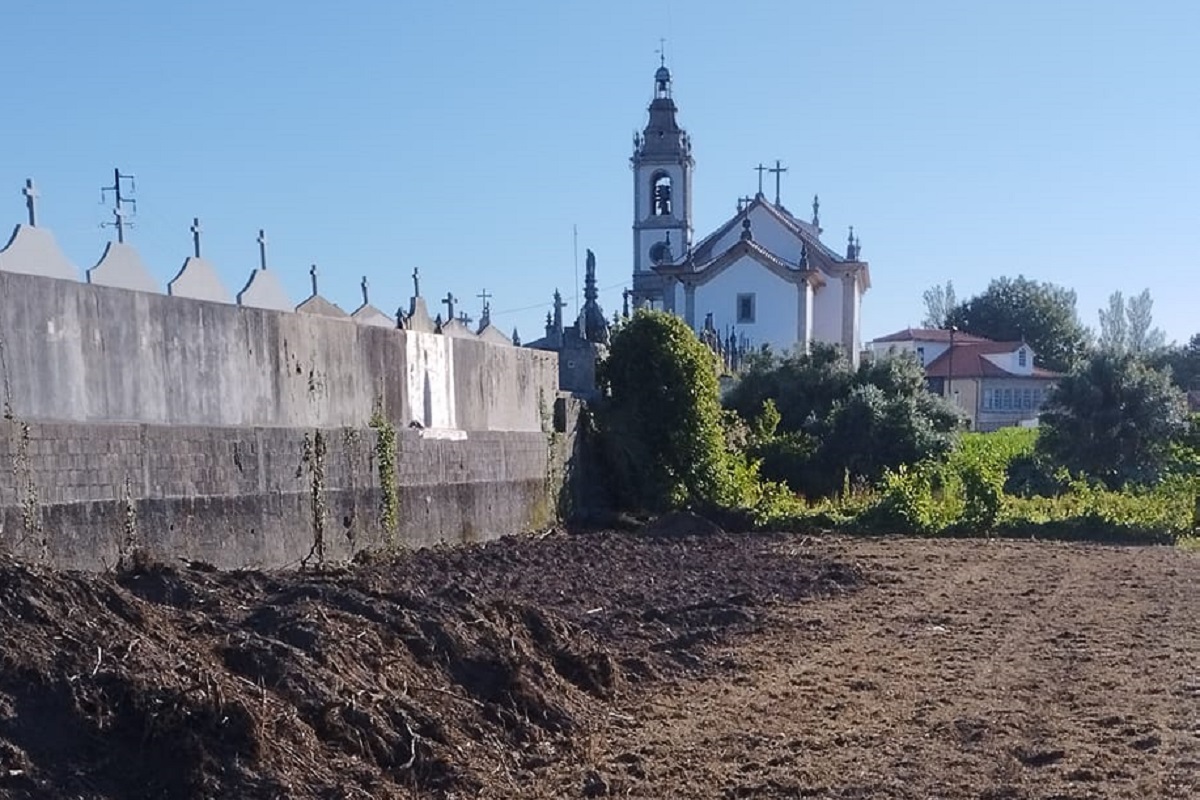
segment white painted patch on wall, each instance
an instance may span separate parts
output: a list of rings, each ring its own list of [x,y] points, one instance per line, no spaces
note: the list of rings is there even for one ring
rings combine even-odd
[[[408,399],[411,416],[427,429],[457,429],[455,402],[451,340],[442,335],[410,331],[405,333],[406,342]]]

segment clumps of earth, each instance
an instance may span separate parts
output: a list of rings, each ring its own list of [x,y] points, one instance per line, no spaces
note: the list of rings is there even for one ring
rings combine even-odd
[[[218,571],[201,564],[165,563],[143,558],[112,574],[67,573],[0,559],[0,796],[38,798],[213,797],[272,798],[520,796],[536,784],[538,771],[580,758],[581,734],[608,717],[614,699],[662,681],[729,668],[711,654],[714,644],[765,626],[773,604],[854,588],[862,579],[857,569],[824,557],[785,552],[771,536],[732,536],[697,517],[678,514],[638,532],[512,537],[475,547],[429,549],[337,568],[302,572]]]

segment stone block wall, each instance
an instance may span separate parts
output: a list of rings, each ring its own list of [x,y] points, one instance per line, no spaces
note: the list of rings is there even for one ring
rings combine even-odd
[[[195,559],[226,568],[296,566],[306,560],[346,560],[360,550],[480,541],[552,525],[567,458],[568,439],[538,432],[490,432],[442,434],[413,430],[397,431],[394,459],[399,523],[395,531],[385,530],[377,432],[369,428],[299,429],[180,427],[130,424],[27,423],[9,420],[0,423],[0,551],[64,568],[105,569],[140,547],[165,558]]]

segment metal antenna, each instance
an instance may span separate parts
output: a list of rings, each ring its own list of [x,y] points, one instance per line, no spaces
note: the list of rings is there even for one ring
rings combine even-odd
[[[122,180],[129,181],[129,193],[136,192],[135,176],[131,174],[127,175],[120,173],[119,168],[114,168],[114,185],[101,188],[102,198],[101,203],[106,202],[106,192],[113,192],[115,196],[115,202],[113,210],[114,222],[108,223],[101,223],[101,227],[115,227],[117,231],[119,244],[124,242],[124,229],[128,227],[132,228],[134,224],[125,220],[124,205],[131,205],[136,213],[136,200],[122,194]]]

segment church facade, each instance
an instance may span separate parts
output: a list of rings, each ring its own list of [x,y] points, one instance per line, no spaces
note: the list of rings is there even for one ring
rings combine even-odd
[[[641,134],[635,136],[631,164],[634,176],[633,269],[632,298],[634,306],[663,309],[678,314],[695,330],[717,340],[737,341],[755,348],[766,343],[777,352],[807,351],[813,341],[838,345],[856,365],[861,348],[861,302],[870,285],[869,265],[860,258],[860,245],[851,228],[844,254],[821,241],[818,200],[814,198],[812,220],[799,219],[780,203],[778,179],[784,169],[777,163],[774,171],[759,166],[759,192],[738,202],[737,213],[705,238],[694,240],[692,205],[694,161],[690,137],[678,124],[670,71],[663,64],[656,73],[648,123]],[[773,203],[762,193],[762,172],[775,172],[776,195]]]

